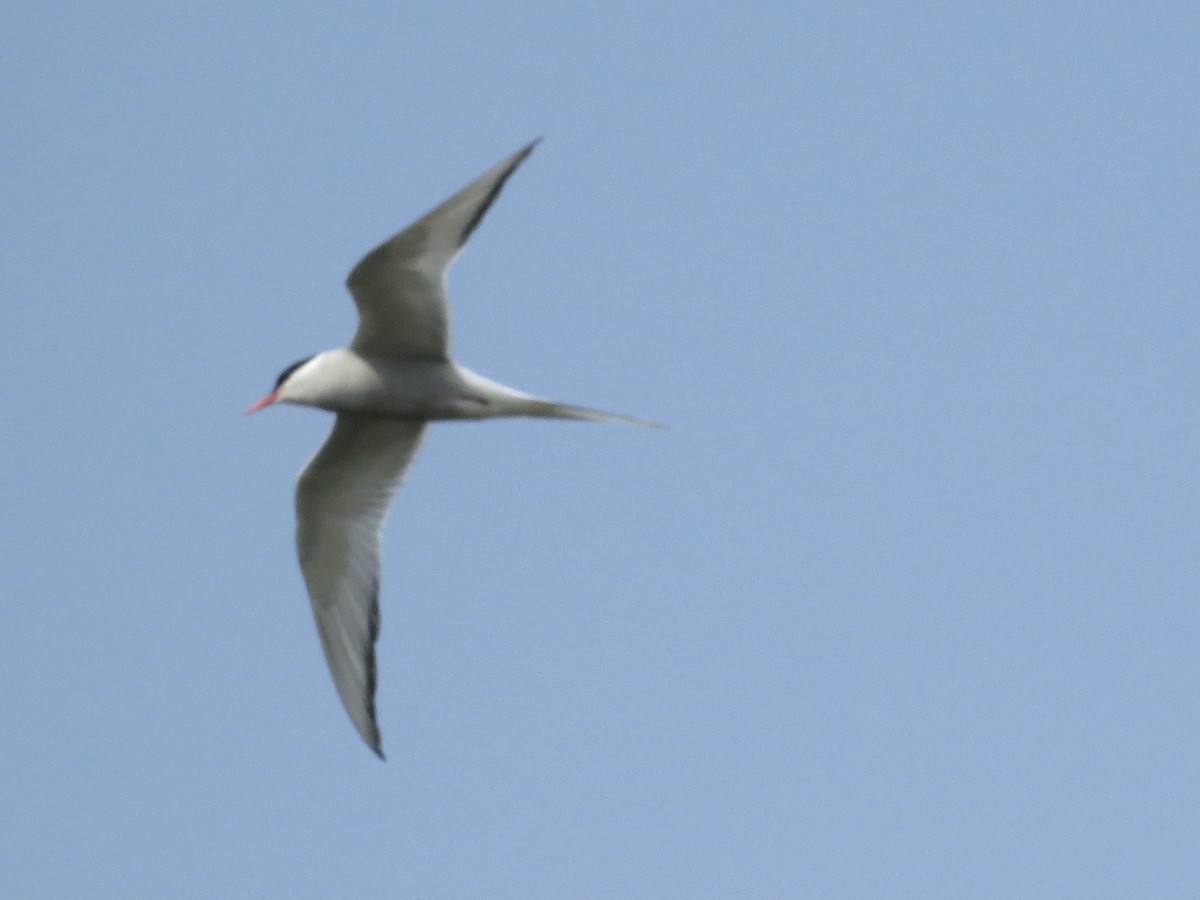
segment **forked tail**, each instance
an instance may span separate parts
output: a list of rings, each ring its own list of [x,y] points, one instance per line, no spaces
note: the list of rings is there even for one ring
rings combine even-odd
[[[560,418],[601,422],[616,422],[661,429],[668,427],[659,422],[595,410],[583,407],[546,400],[535,399],[529,405],[525,414],[537,417]]]

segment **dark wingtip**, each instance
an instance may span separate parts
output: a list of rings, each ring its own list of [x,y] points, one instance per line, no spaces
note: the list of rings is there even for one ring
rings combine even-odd
[[[381,627],[381,617],[378,599],[379,591],[379,581],[376,575],[372,589],[372,600],[368,617],[368,634],[365,648],[366,664],[366,679],[367,709],[370,726],[370,733],[367,742],[373,752],[382,760],[386,761],[382,746],[381,733],[377,723],[375,698],[377,687],[377,667],[375,649]]]
[[[538,136],[522,148],[518,153],[512,167],[506,175],[505,181],[519,165],[525,161],[528,157],[544,139],[544,136]]]
[[[369,735],[363,735],[366,742],[372,751],[382,760],[387,761],[382,746],[382,736],[375,717],[374,692],[372,684],[372,689],[371,698],[369,703],[370,731]]]
[[[507,166],[464,227],[458,241],[458,247],[464,246],[502,190],[509,178],[531,153],[543,138],[539,136],[524,147],[511,157]]]

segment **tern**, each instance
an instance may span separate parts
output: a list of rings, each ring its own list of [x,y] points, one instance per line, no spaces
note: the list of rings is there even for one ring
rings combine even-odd
[[[522,416],[628,423],[661,428],[658,423],[552,401],[501,385],[458,365],[450,355],[446,272],[510,178],[538,143],[534,141],[503,161],[398,234],[372,250],[351,271],[346,282],[361,320],[349,346],[306,357],[282,370],[270,392],[246,411],[248,415],[276,403],[310,406],[337,413],[330,436],[299,475],[296,494],[297,550],[324,654],[341,700],[360,736],[380,758],[384,758],[375,707],[376,671],[375,646],[380,630],[379,595],[382,528],[395,495],[415,457],[429,421]]]

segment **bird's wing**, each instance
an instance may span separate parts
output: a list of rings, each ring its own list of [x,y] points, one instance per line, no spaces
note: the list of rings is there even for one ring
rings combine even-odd
[[[341,700],[363,739],[382,757],[381,738],[375,715],[376,670],[374,646],[380,627],[378,599],[382,526],[394,496],[418,450],[425,428],[425,422],[392,420],[341,413],[329,437],[300,475],[297,490],[297,542],[300,564],[306,582],[324,652]]]
[[[445,286],[445,273],[513,172],[536,146],[536,140],[490,170],[429,213],[366,255],[352,270],[346,283],[356,303],[361,321],[350,347],[366,357],[449,361],[449,317]]]

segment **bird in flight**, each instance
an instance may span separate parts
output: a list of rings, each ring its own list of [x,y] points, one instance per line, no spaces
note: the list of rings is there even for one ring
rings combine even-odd
[[[417,452],[429,421],[521,416],[623,422],[661,428],[657,423],[551,401],[501,385],[458,365],[451,357],[445,274],[507,181],[536,146],[536,140],[503,161],[398,234],[372,250],[352,270],[346,283],[358,309],[359,324],[349,347],[322,352],[284,368],[271,391],[247,410],[247,415],[279,402],[311,406],[337,413],[331,435],[299,475],[296,494],[297,550],[324,654],[343,705],[362,738],[381,759],[384,755],[375,711],[376,673],[375,647],[380,625],[379,603],[381,532],[393,498]]]

